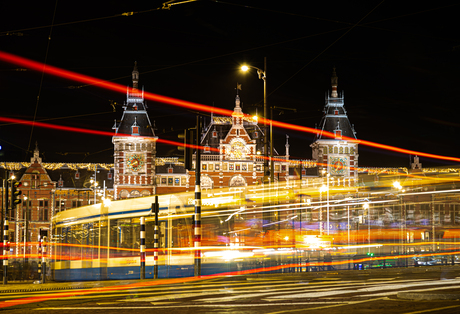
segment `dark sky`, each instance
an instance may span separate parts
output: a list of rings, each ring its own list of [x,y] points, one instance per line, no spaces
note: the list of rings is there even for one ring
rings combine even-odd
[[[162,1],[131,2],[127,1],[110,1],[105,7],[94,1],[37,1],[26,4],[19,1],[3,1],[1,5],[0,50],[69,70],[129,86],[134,61],[138,61],[141,85],[150,92],[227,109],[234,108],[235,88],[237,82],[242,84],[241,99],[246,113],[262,112],[263,83],[254,72],[244,74],[239,71],[240,64],[246,63],[263,68],[263,58],[267,57],[267,76],[268,104],[277,107],[295,108],[298,112],[274,110],[274,119],[313,128],[321,119],[325,93],[329,90],[332,68],[336,66],[339,79],[339,91],[345,91],[345,107],[359,138],[413,150],[456,157],[460,156],[458,110],[460,41],[457,24],[460,8],[458,1],[415,2],[377,1],[330,1],[319,4],[302,1],[287,2],[230,0],[226,1],[198,1],[175,5],[169,10],[152,10],[162,6]],[[0,62],[0,92],[1,116],[40,121],[95,130],[111,131],[114,119],[120,119],[125,95],[31,71],[23,71],[17,66]],[[0,123],[0,161],[28,161],[37,141],[46,162],[113,162],[113,148],[110,137],[57,131]],[[177,141],[177,133],[195,124],[195,114],[182,109],[148,101],[150,118],[156,121],[157,136]],[[292,158],[310,159],[313,135],[278,129],[275,133],[275,148],[284,154],[285,135],[289,133]],[[360,166],[409,166],[409,156],[360,146]],[[421,158],[425,166],[441,166],[453,163]],[[175,148],[159,145],[159,155],[172,155]],[[111,101],[117,102],[115,113],[112,109]],[[125,12],[135,12],[129,16],[121,16]]]

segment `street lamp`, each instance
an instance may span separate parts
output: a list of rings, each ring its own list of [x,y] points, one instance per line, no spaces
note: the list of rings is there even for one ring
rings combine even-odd
[[[268,115],[267,108],[267,104],[266,81],[266,58],[264,58],[264,70],[253,66],[248,65],[244,65],[240,68],[243,72],[247,72],[251,68],[256,69],[257,71],[258,77],[264,81],[264,134],[265,132],[264,141],[264,162],[263,166],[264,170],[263,183],[266,184],[268,183],[268,148],[267,135],[268,131],[267,126],[267,119]],[[274,169],[271,169],[272,174]],[[271,138],[272,141],[272,137]]]

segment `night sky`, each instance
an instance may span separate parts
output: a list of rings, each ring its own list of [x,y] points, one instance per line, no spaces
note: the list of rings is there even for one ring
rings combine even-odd
[[[4,1],[1,5],[0,50],[65,69],[126,85],[131,85],[131,71],[136,60],[140,71],[140,85],[150,92],[222,108],[233,109],[237,82],[243,85],[240,94],[245,114],[263,113],[263,83],[254,72],[244,74],[238,69],[243,62],[263,69],[263,59],[267,57],[267,79],[268,105],[296,109],[274,110],[274,119],[302,126],[315,127],[321,120],[325,94],[330,88],[330,76],[335,65],[339,80],[339,91],[344,91],[345,106],[358,138],[417,151],[456,157],[460,157],[458,112],[459,92],[460,39],[457,25],[460,8],[458,1],[413,2],[379,1],[331,1],[320,4],[304,1],[287,2],[230,0],[226,1],[198,1],[175,5],[169,10],[154,10],[163,6],[161,1],[130,2],[126,1],[112,1],[103,6],[94,1],[31,1],[26,5],[20,1]],[[111,132],[115,119],[120,119],[125,95],[24,69],[0,61],[0,90],[1,116],[40,121],[61,125]],[[44,162],[113,162],[113,147],[111,137],[67,132],[0,123],[0,161],[28,161],[37,141]],[[195,113],[179,108],[147,101],[149,114],[157,129],[155,134],[161,138],[180,141],[176,135],[195,124]],[[312,135],[289,130],[275,129],[275,148],[283,155],[286,133],[290,136],[291,158],[311,159]],[[360,146],[360,166],[409,167],[409,156]],[[175,147],[158,145],[158,156],[179,155]],[[453,163],[421,158],[423,166],[445,166]],[[134,14],[123,16],[126,11]]]

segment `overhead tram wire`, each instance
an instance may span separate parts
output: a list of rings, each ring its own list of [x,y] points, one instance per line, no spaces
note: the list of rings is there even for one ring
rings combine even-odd
[[[98,85],[102,88],[125,94],[127,88],[120,84],[113,83],[85,75],[51,66],[44,68],[42,63],[5,52],[0,51],[0,60],[14,64],[24,66],[40,72],[43,68],[49,74],[75,81],[92,83]],[[193,110],[207,112],[211,112],[228,116],[233,114],[232,110],[225,109],[183,100],[148,92],[145,92],[144,97],[146,99],[175,106],[188,110]],[[344,136],[343,139],[363,145],[397,152],[405,154],[411,154],[436,159],[460,162],[460,158],[420,152],[365,140],[361,140]],[[271,122],[273,126],[303,132],[316,134],[321,131],[314,128],[295,125],[283,122],[275,121],[261,117],[258,122],[269,125]],[[57,126],[44,123],[40,123],[44,127],[72,131],[74,130],[78,132],[105,135],[113,133],[101,131],[84,130],[73,127]],[[23,124],[30,124],[30,121],[23,120],[4,117],[0,117],[0,121],[11,122],[17,122]],[[322,131],[323,135],[333,138],[336,135],[330,132]],[[169,141],[175,145],[177,142]]]
[[[45,28],[69,25],[89,22],[102,20],[121,17],[125,17],[132,16],[136,14],[148,13],[149,12],[156,11],[164,9],[163,7],[157,7],[159,8],[149,9],[149,10],[125,12],[113,15],[102,17],[87,19],[69,22],[65,22],[61,23],[42,26],[31,27],[29,28],[18,29],[6,31],[2,31],[0,32],[0,36],[10,35],[8,34],[13,33],[14,33],[32,30],[42,29]]]
[[[57,8],[58,0],[56,0],[54,9],[53,13],[52,22],[50,29],[45,56],[40,81],[38,93],[36,103],[33,119],[33,123],[35,122],[39,104],[41,93],[44,77],[47,60],[50,44],[53,27],[54,22]],[[30,134],[29,141],[27,148],[27,153],[29,152],[33,134],[34,128],[34,123],[32,125]]]
[[[394,30],[386,28],[372,26],[370,25],[386,21],[403,18],[411,16],[425,13],[429,12],[448,8],[460,5],[460,3],[451,4],[443,6],[410,13],[400,15],[381,19],[370,22],[364,23],[357,26],[362,27],[378,30],[392,32],[409,35],[414,35],[428,38],[432,38],[448,40],[457,42],[459,40],[456,38],[440,38],[423,34],[416,34],[404,32],[398,30]],[[239,4],[216,0],[210,0],[217,3],[241,7],[248,9],[259,10],[274,13],[309,19],[339,24],[343,24],[353,26],[354,23],[344,21],[334,20],[329,19],[320,17],[311,16],[303,14],[289,12],[276,10],[252,6]],[[338,30],[345,29],[343,28]]]
[[[375,10],[386,0],[383,0],[378,4],[363,17],[356,23],[344,33],[335,40],[318,54],[291,76],[272,91],[267,95],[271,95],[289,81],[295,76],[300,73],[300,72],[314,61],[330,48],[346,35],[357,26]]]

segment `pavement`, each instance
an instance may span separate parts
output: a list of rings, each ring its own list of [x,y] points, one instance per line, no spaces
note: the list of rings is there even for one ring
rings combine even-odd
[[[296,280],[300,279],[311,280],[326,280],[339,277],[343,280],[347,280],[366,277],[372,278],[379,277],[410,276],[424,274],[435,279],[448,280],[460,277],[460,265],[453,266],[437,266],[421,267],[374,269],[357,271],[358,270],[339,270],[315,272],[291,273],[263,274],[264,273],[242,276],[234,276],[233,278],[240,280],[245,277],[247,281],[268,280]],[[0,284],[0,293],[28,292],[41,291],[66,290],[89,289],[131,284],[140,282],[146,280],[111,280],[109,281],[93,281],[71,282],[57,282],[51,281],[44,283],[37,281],[18,281],[8,282],[6,285]],[[460,288],[452,288],[452,289],[416,292],[398,292],[397,297],[401,299],[416,300],[460,300]],[[232,280],[232,277],[223,277],[222,280]]]
[[[42,283],[39,281],[15,281],[9,282],[5,285],[0,283],[0,293],[26,292],[43,291],[66,290],[76,290],[98,288],[114,286],[123,285],[140,282],[142,280],[114,280],[110,281],[93,281],[71,282],[55,282],[53,281]]]

